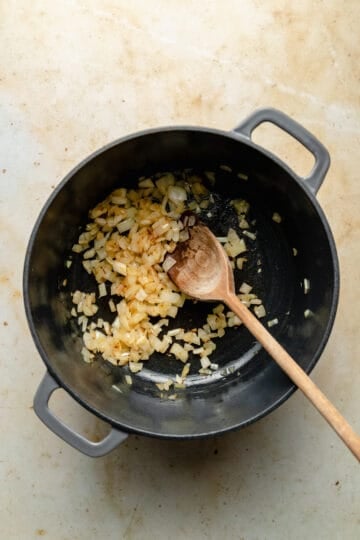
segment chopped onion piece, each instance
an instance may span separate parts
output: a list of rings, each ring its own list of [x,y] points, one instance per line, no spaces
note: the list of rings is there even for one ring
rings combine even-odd
[[[107,292],[105,283],[100,283],[98,287],[99,291],[99,298],[100,298],[107,295]]]
[[[82,246],[78,244],[74,244],[72,247],[72,251],[76,253],[80,253],[85,250],[87,246]]]
[[[239,270],[242,270],[243,268],[244,263],[248,260],[247,259],[242,257],[238,257],[236,260],[236,265]]]
[[[224,309],[224,305],[223,304],[219,304],[214,308],[213,308],[212,312],[215,314],[219,314],[223,313]]]
[[[254,307],[254,311],[255,315],[259,318],[265,317],[266,315],[266,311],[263,305],[259,305]]]
[[[116,227],[120,234],[130,230],[134,224],[135,222],[133,218],[127,218],[116,225]]]
[[[250,285],[244,282],[243,282],[240,287],[239,290],[240,293],[247,294],[251,292],[252,288]]]
[[[143,363],[139,362],[129,362],[129,368],[132,373],[136,373],[142,370],[143,366]]]
[[[175,203],[179,203],[185,201],[187,198],[187,194],[185,189],[179,186],[174,185],[170,185],[167,192],[168,198],[171,201]]]
[[[86,363],[90,363],[92,362],[94,358],[94,354],[89,351],[86,347],[83,347],[81,351],[81,352],[83,359]]]
[[[168,391],[173,384],[173,381],[169,379],[162,383],[156,383],[157,388],[162,391]]]
[[[86,260],[82,262],[82,264],[84,268],[87,272],[89,274],[93,273],[92,272],[93,265],[93,261]]]
[[[167,255],[162,265],[164,272],[166,272],[166,273],[176,264],[176,260],[172,257],[169,255]]]
[[[155,186],[153,182],[150,178],[145,179],[138,182],[140,183],[138,184],[140,188],[154,188]]]
[[[238,214],[245,214],[248,212],[249,208],[249,203],[243,199],[234,199],[236,200],[232,200],[231,203],[235,208]]]
[[[239,237],[234,229],[230,228],[228,232],[227,239],[228,240],[224,247],[228,255],[232,257],[235,257],[242,253],[242,252],[247,251],[246,245],[244,240],[239,238]]]
[[[114,271],[124,276],[127,276],[127,265],[119,261],[113,260],[110,261]]]
[[[179,344],[178,343],[174,343],[170,349],[170,353],[175,354],[173,355],[185,364],[188,359],[188,351],[187,351]]]
[[[88,320],[88,318],[84,316],[82,322],[81,331],[84,333],[86,331]]]
[[[304,286],[304,294],[308,294],[308,293],[310,290],[310,280],[306,278],[305,277],[303,282]]]
[[[179,236],[179,240],[180,242],[184,242],[189,239],[189,233],[187,229],[183,229],[185,230],[180,231]]]
[[[125,205],[126,203],[126,198],[124,197],[120,197],[114,196],[111,198],[111,202],[114,204],[119,205]]]
[[[205,356],[200,359],[200,362],[203,369],[208,369],[206,368],[210,367],[211,363],[208,357]]]
[[[189,374],[190,368],[190,363],[187,363],[183,368],[182,373],[181,371],[181,376],[183,379]]]
[[[168,336],[171,337],[178,335],[182,330],[183,329],[177,328],[175,329],[169,330],[167,333]]]
[[[199,373],[205,375],[211,375],[212,373],[210,369],[206,368],[202,368],[198,370]]]
[[[224,170],[225,171],[230,173],[232,172],[232,168],[226,165],[220,165],[220,169]]]
[[[272,218],[273,221],[277,223],[281,223],[282,219],[282,218],[279,213],[275,212],[274,211]]]
[[[147,298],[147,294],[144,290],[144,289],[140,287],[136,294],[135,293],[135,298],[141,302],[145,300]]]
[[[243,234],[250,238],[250,239],[255,240],[256,238],[256,234],[253,233],[247,230],[243,230]]]
[[[242,322],[235,314],[233,317],[229,317],[228,320],[228,327],[240,326],[242,323]]]
[[[129,375],[125,375],[125,380],[126,384],[131,385],[132,385],[132,377]]]
[[[93,248],[86,251],[85,250],[84,256],[83,254],[84,259],[93,259],[91,258],[95,257],[95,249]]]
[[[196,221],[196,220],[195,216],[191,215],[190,214],[188,221],[188,225],[189,227],[193,227],[195,225]]]
[[[278,318],[275,318],[267,322],[267,324],[269,328],[273,326],[278,324],[279,320],[278,322]]]

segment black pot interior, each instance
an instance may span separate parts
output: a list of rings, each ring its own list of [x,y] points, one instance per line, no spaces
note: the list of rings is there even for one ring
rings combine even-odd
[[[243,197],[250,201],[252,218],[256,219],[257,239],[246,243],[251,247],[244,271],[236,273],[236,282],[250,282],[268,310],[267,320],[278,318],[279,324],[271,328],[272,333],[308,373],[314,365],[327,340],[335,315],[338,285],[336,256],[330,232],[316,201],[284,167],[249,143],[239,137],[201,129],[181,129],[151,132],[118,142],[88,159],[67,177],[46,205],[36,225],[30,242],[25,269],[25,301],[32,333],[42,356],[51,373],[82,404],[117,427],[130,431],[165,437],[188,437],[203,436],[243,426],[271,411],[291,393],[293,385],[255,341],[245,328],[229,329],[223,339],[217,341],[217,349],[210,359],[219,365],[219,372],[212,377],[192,377],[189,388],[177,391],[177,398],[172,400],[162,397],[151,379],[160,374],[171,375],[182,372],[182,363],[157,353],[147,362],[144,374],[132,375],[134,385],[128,386],[124,380],[126,368],[115,367],[100,359],[91,364],[84,363],[81,354],[82,342],[80,332],[70,317],[70,291],[96,289],[76,258],[70,270],[64,267],[82,226],[86,225],[88,211],[114,188],[134,186],[139,176],[187,168],[217,172],[217,179],[213,191],[219,194],[219,199]],[[174,327],[192,328],[203,323],[209,306],[203,303],[187,302],[174,323]],[[224,208],[219,201],[216,217],[210,224],[216,234],[225,235],[229,224]],[[310,292],[304,295],[303,278],[310,279]],[[272,220],[274,211],[283,216],[280,225]],[[237,177],[238,171],[249,176],[247,181]],[[231,166],[233,172],[222,170],[221,165]],[[304,317],[305,310],[311,310],[312,316]],[[65,277],[68,281],[66,288],[61,285]]]

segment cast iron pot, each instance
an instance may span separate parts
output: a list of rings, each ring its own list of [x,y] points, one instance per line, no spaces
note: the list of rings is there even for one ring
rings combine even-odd
[[[324,214],[315,198],[331,162],[328,153],[319,141],[296,122],[277,110],[263,109],[254,113],[231,132],[195,127],[174,127],[145,131],[117,140],[91,155],[71,171],[52,194],[40,214],[29,241],[24,268],[24,301],[31,333],[47,370],[34,398],[34,411],[48,427],[72,446],[90,456],[104,455],[123,441],[130,433],[176,439],[208,437],[245,426],[268,414],[286,400],[295,390],[294,385],[244,328],[232,329],[220,340],[212,359],[220,368],[210,377],[192,376],[189,386],[173,400],[161,398],[154,381],[179,373],[179,363],[156,353],[146,364],[146,369],[134,377],[131,387],[124,382],[125,368],[115,367],[100,359],[91,364],[84,363],[81,355],[82,341],[80,333],[70,319],[70,291],[89,287],[79,264],[75,263],[66,274],[65,263],[82,226],[86,224],[88,211],[114,188],[134,186],[139,176],[186,168],[217,171],[217,181],[213,189],[222,197],[245,197],[250,203],[258,233],[241,279],[252,283],[268,310],[268,318],[278,318],[279,323],[270,330],[308,374],[314,367],[328,339],[335,318],[339,288],[338,262],[333,238]],[[273,123],[302,143],[315,157],[314,168],[307,178],[299,177],[274,155],[252,143],[252,131],[263,122]],[[101,442],[93,443],[72,430],[53,414],[48,406],[50,395],[61,386],[82,405],[113,426],[110,432]],[[190,328],[203,319],[207,305],[187,302],[174,324]],[[215,234],[227,234],[226,217],[219,202]],[[280,224],[271,220],[275,210],[283,217]],[[304,277],[310,281],[310,290],[306,295],[303,287]],[[247,181],[236,175],[237,170],[248,177]],[[68,280],[65,290],[60,286],[66,276]],[[225,163],[233,172],[221,168]],[[260,262],[262,271],[257,271]]]

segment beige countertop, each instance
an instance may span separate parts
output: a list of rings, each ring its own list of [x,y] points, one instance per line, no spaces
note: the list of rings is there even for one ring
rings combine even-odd
[[[270,106],[283,110],[315,134],[331,152],[332,165],[318,196],[336,238],[341,268],[341,289],[339,309],[332,335],[312,378],[360,432],[359,399],[360,254],[359,241],[360,159],[359,39],[360,3],[356,0],[307,1],[178,1],[68,0],[57,2],[2,2],[0,9],[0,365],[0,537],[9,540],[43,537],[58,540],[99,538],[134,539],[300,539],[307,538],[353,540],[360,537],[360,488],[358,463],[299,392],[274,413],[245,430],[214,439],[192,442],[168,442],[132,436],[109,456],[94,461],[69,447],[39,422],[32,409],[33,396],[45,370],[28,331],[23,308],[21,280],[24,255],[31,228],[44,202],[65,174],[83,158],[106,142],[140,129],[162,125],[191,124],[230,129],[257,107]],[[309,169],[309,160],[287,136],[263,127],[254,137],[303,174]],[[100,432],[100,422],[72,402],[63,392],[57,392],[52,407],[71,424],[90,436]]]

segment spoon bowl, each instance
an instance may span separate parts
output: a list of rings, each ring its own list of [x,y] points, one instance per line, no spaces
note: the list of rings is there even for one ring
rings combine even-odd
[[[184,293],[195,298],[202,300],[223,300],[225,295],[235,291],[234,279],[229,259],[221,245],[208,227],[199,222],[193,226],[188,228],[189,236],[188,241],[179,243],[175,252],[170,256],[177,262],[168,271],[169,276]]]

